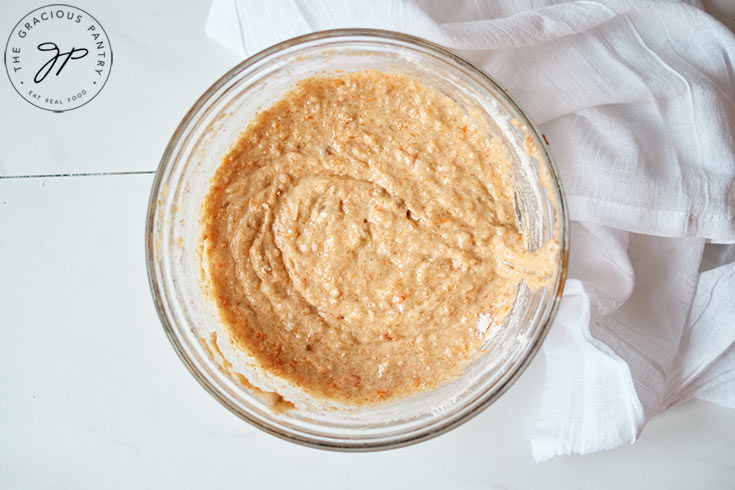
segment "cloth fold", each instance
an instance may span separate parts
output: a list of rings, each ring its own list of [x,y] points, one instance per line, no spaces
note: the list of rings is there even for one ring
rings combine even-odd
[[[567,196],[572,223],[569,277],[559,311],[544,348],[547,370],[541,410],[531,445],[537,462],[557,455],[598,451],[636,440],[647,420],[674,404],[695,396],[735,408],[735,80],[733,72],[735,36],[706,13],[698,3],[659,0],[557,1],[382,1],[367,7],[361,0],[273,1],[214,0],[207,24],[207,35],[245,57],[273,44],[304,33],[339,27],[367,27],[394,30],[421,36],[460,52],[500,82],[546,135]]]

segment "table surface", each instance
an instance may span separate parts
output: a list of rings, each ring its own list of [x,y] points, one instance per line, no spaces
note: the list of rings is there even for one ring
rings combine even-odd
[[[597,454],[558,458],[536,465],[531,458],[530,439],[539,408],[545,368],[541,354],[509,392],[475,419],[439,438],[403,449],[367,454],[331,453],[297,446],[259,432],[224,409],[192,379],[169,345],[155,313],[146,278],[143,241],[144,217],[154,169],[175,126],[197,97],[239,59],[203,34],[209,1],[159,1],[99,2],[75,0],[74,5],[89,11],[107,29],[115,59],[108,84],[92,104],[59,115],[34,108],[15,93],[5,75],[0,75],[0,366],[0,489],[158,488],[291,487],[348,488],[400,487],[517,489],[522,488],[735,488],[735,411],[699,401],[684,403],[653,419],[636,444]],[[0,37],[24,15],[44,3],[7,0],[0,3]],[[704,5],[731,29],[735,26],[735,1],[719,0]]]

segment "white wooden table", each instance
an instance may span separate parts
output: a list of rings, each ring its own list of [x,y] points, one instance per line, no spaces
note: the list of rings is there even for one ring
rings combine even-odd
[[[411,447],[382,453],[342,454],[303,448],[261,433],[225,410],[198,385],[177,358],[157,320],[147,284],[143,242],[145,210],[155,167],[175,126],[197,97],[239,59],[206,37],[204,28],[209,2],[74,0],[74,5],[89,11],[105,28],[112,42],[114,63],[108,85],[91,104],[60,115],[35,108],[16,95],[4,73],[0,73],[0,489],[201,488],[473,488],[518,489],[522,488],[669,489],[735,488],[735,411],[695,400],[674,408],[650,422],[637,444],[590,456],[558,458],[538,465],[531,460],[530,440],[540,403],[544,372],[542,354],[504,397],[471,422],[439,438]],[[22,16],[44,3],[15,0],[0,1],[0,37],[5,36]],[[705,3],[731,29],[735,23],[735,1],[723,0]]]

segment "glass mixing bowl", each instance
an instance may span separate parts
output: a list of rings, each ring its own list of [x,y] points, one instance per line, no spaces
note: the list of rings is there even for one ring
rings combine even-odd
[[[484,72],[445,48],[415,37],[387,31],[349,29],[320,32],[285,41],[248,58],[218,80],[189,110],[168,144],[154,180],[146,223],[146,246],[148,277],[155,305],[166,334],[185,365],[206,390],[232,412],[266,432],[300,444],[322,448],[350,451],[386,449],[411,444],[436,436],[468,420],[501,396],[524,370],[540,346],[551,323],[563,289],[568,257],[567,216],[562,192],[553,163],[535,128],[508,94]],[[200,250],[199,210],[212,176],[227,151],[258,110],[270,106],[299,80],[314,74],[370,69],[407,74],[448,95],[464,108],[487,121],[492,137],[501,138],[512,156],[518,226],[532,250],[551,238],[559,242],[557,271],[548,288],[532,291],[522,284],[505,324],[471,360],[461,376],[432,390],[373,406],[349,407],[314,398],[262,372],[248,355],[229,347],[215,306],[204,291]],[[253,386],[284,394],[298,406],[287,411],[273,410],[273,398]],[[240,373],[253,384],[243,382]]]

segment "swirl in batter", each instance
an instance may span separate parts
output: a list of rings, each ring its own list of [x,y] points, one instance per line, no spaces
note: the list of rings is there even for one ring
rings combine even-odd
[[[450,98],[410,77],[372,71],[304,79],[271,107],[259,113],[240,136],[214,176],[202,209],[204,248],[211,292],[235,345],[252,353],[266,370],[294,382],[309,393],[351,403],[373,403],[433,387],[457,375],[487,339],[489,329],[500,327],[513,302],[521,279],[538,288],[556,270],[552,245],[529,253],[515,223],[513,193],[507,170],[509,160],[504,148]]]

